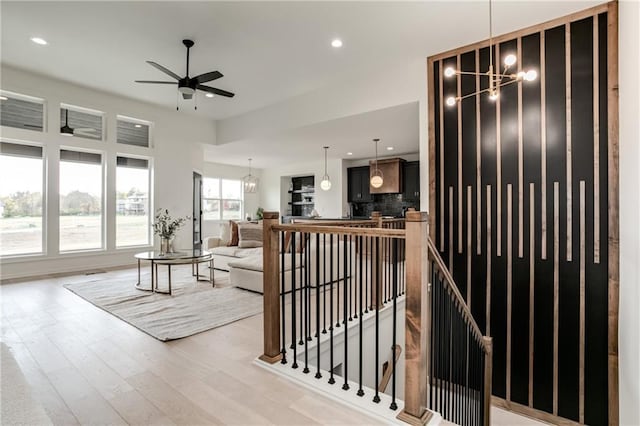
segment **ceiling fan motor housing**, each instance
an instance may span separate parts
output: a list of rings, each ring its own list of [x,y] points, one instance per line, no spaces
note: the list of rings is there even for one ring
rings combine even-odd
[[[183,94],[192,95],[195,93],[198,82],[197,79],[191,79],[187,77],[184,78],[179,80],[178,84],[178,88],[179,92]]]

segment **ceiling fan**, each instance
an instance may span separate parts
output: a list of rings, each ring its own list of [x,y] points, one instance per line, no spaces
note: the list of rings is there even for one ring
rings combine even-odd
[[[190,48],[194,46],[194,41],[187,39],[182,41],[187,49],[186,72],[186,76],[181,78],[180,76],[163,66],[153,61],[145,61],[149,64],[178,81],[160,81],[136,80],[135,83],[158,84],[178,84],[178,90],[182,95],[184,99],[191,99],[194,93],[198,90],[230,98],[236,94],[227,91],[208,86],[201,84],[221,78],[224,75],[218,71],[214,71],[206,73],[193,77],[189,77],[189,56]]]
[[[96,138],[95,134],[96,130],[93,128],[73,128],[69,126],[68,120],[69,110],[64,108],[65,114],[65,123],[60,129],[60,133],[65,136],[79,136],[92,138]]]

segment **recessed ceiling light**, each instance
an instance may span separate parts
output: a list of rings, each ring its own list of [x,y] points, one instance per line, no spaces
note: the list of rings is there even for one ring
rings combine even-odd
[[[339,39],[335,39],[331,41],[331,46],[335,48],[339,48],[343,46],[343,42]]]
[[[31,41],[39,45],[47,45],[48,43],[47,41],[42,38],[38,37],[33,37],[32,36]]]
[[[135,124],[135,128],[140,128],[143,126],[140,124]]]
[[[213,98],[214,96],[214,94],[210,93],[206,93],[205,96],[209,98]]]
[[[389,152],[390,151],[394,150],[394,147],[393,146],[389,146],[386,148]]]
[[[348,157],[349,156],[352,156],[354,154],[351,152],[347,152]]]

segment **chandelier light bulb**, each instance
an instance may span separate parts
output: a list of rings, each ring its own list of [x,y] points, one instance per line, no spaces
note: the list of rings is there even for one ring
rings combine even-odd
[[[515,64],[517,59],[515,55],[511,54],[508,54],[504,59],[504,64],[508,67],[509,67]]]
[[[528,70],[524,76],[524,80],[528,81],[532,81],[536,80],[537,76],[537,71],[533,70]]]
[[[444,71],[445,78],[446,77],[451,77],[455,75],[456,73],[455,69],[451,67],[447,67]]]
[[[497,100],[499,96],[497,91],[492,91],[494,92],[490,92],[489,97],[490,100],[495,101]]]
[[[454,106],[456,104],[456,100],[455,98],[451,96],[446,99],[446,104],[449,106]]]
[[[520,80],[524,80],[526,75],[527,74],[523,71],[519,71],[517,74],[517,79]]]

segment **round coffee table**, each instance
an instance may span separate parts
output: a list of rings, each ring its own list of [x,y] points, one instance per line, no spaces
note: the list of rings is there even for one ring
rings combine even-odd
[[[199,281],[208,281],[214,287],[214,265],[212,253],[201,249],[182,249],[172,253],[162,253],[159,251],[148,251],[135,254],[138,264],[138,281],[136,284],[136,288],[143,291],[148,291],[172,295],[171,266],[188,264],[192,264],[192,275]],[[151,265],[151,284],[150,288],[143,287],[140,280],[141,260],[150,261]],[[168,268],[168,291],[158,289],[158,265],[166,265]],[[209,263],[209,277],[199,275],[199,263]]]

